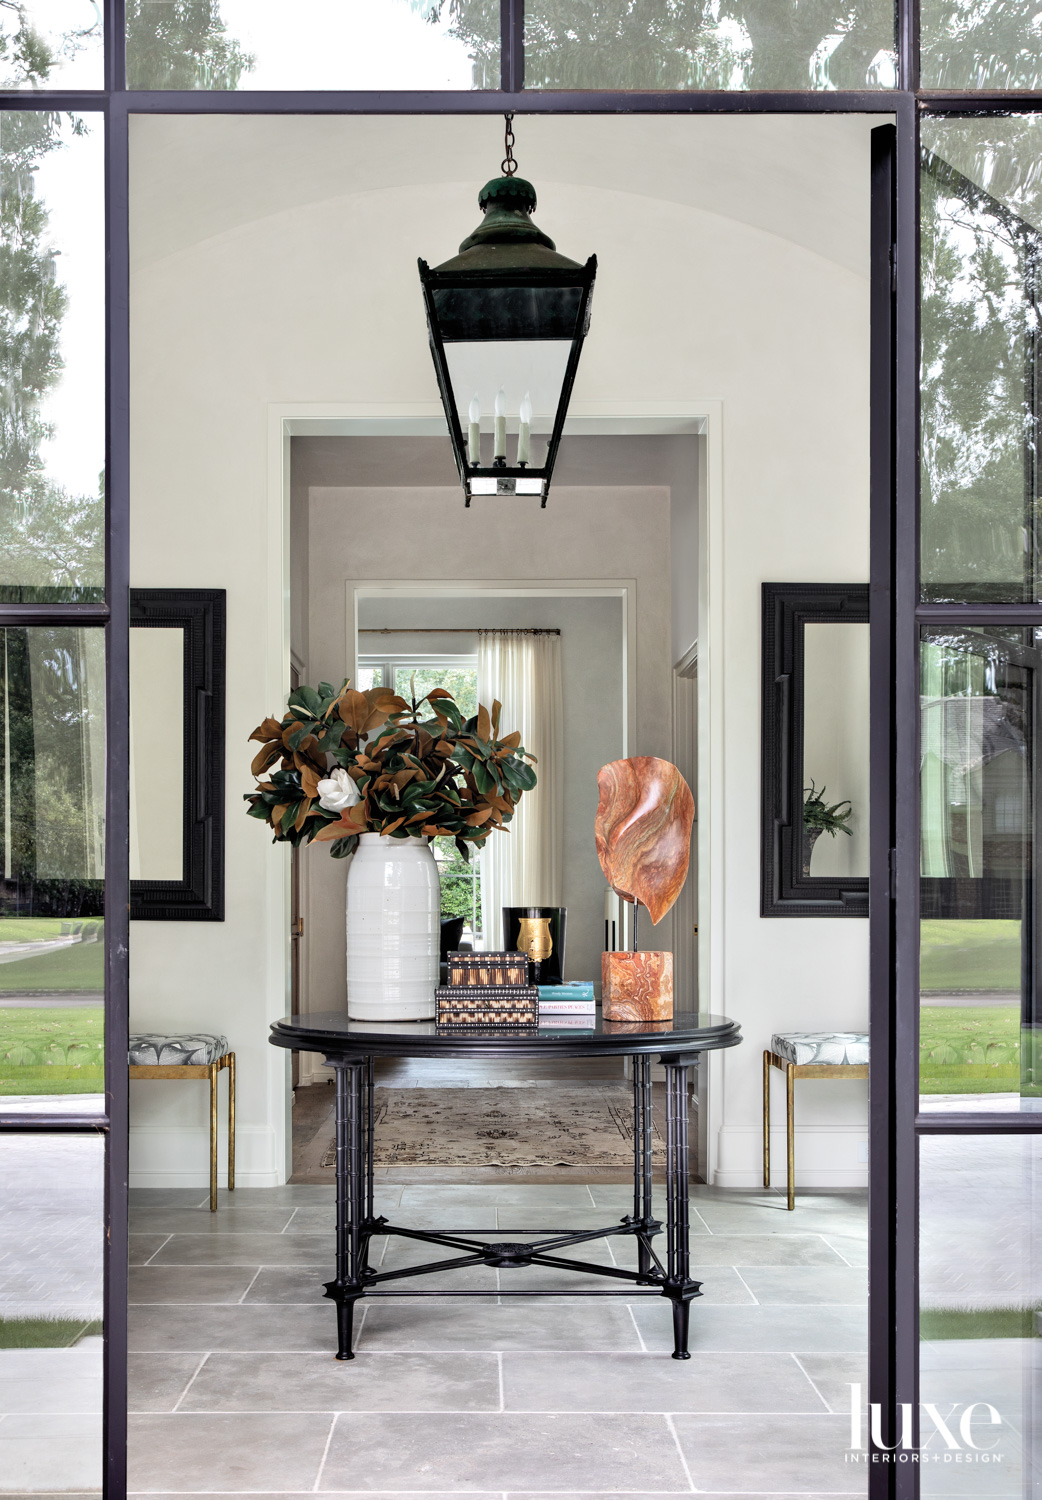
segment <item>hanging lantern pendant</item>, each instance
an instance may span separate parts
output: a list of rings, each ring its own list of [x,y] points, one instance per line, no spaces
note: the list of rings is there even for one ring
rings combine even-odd
[[[544,508],[582,347],[588,329],[596,256],[583,266],[557,253],[554,242],[531,221],[537,199],[532,184],[516,175],[511,114],[507,114],[503,175],[488,182],[478,196],[484,220],[462,243],[457,256],[432,269],[421,259],[418,264],[426,308],[430,344],[454,453],[468,508],[474,495],[508,494],[539,496]]]

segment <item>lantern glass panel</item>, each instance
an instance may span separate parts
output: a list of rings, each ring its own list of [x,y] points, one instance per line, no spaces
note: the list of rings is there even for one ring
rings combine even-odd
[[[517,432],[521,402],[527,393],[532,404],[532,431],[551,433],[560,400],[572,344],[564,340],[527,340],[522,341],[464,342],[445,344],[445,355],[461,428],[466,434],[471,398],[477,395],[481,411],[480,424],[483,432],[493,432],[495,399],[501,389],[504,393],[508,431]]]

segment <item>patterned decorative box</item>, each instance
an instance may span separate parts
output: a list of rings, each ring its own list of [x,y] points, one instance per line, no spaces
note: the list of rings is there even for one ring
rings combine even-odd
[[[447,956],[448,987],[475,986],[528,986],[529,979],[528,958],[526,953],[515,951],[464,952],[450,951]]]
[[[498,984],[485,985],[468,984],[440,986],[435,991],[438,1025],[446,1026],[539,1026],[538,991],[535,986]]]

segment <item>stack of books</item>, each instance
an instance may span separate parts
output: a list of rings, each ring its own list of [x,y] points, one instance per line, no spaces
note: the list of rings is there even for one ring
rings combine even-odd
[[[595,1025],[596,1005],[593,981],[570,981],[559,985],[538,987],[540,1025],[544,1029],[590,1029]]]
[[[539,994],[536,986],[528,984],[528,957],[522,952],[450,952],[447,957],[448,984],[435,990],[438,1025],[443,1026],[537,1026],[539,1017]]]

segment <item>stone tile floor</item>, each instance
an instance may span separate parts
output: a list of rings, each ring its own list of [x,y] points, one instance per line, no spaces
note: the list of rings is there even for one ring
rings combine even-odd
[[[333,1190],[311,1184],[225,1193],[214,1216],[198,1191],[141,1191],[131,1194],[130,1489],[148,1494],[334,1494],[536,1497],[661,1496],[699,1491],[718,1495],[846,1495],[864,1492],[866,1471],[848,1463],[850,1382],[865,1380],[865,1196],[859,1193],[802,1195],[790,1216],[780,1195],[693,1188],[692,1242],[695,1274],[704,1274],[704,1296],[692,1306],[692,1360],[673,1362],[669,1304],[657,1298],[501,1298],[500,1288],[606,1285],[567,1271],[490,1269],[449,1275],[486,1293],[481,1298],[407,1297],[362,1306],[353,1363],[334,1361],[334,1312],[319,1285],[331,1274]],[[379,1186],[378,1209],[400,1223],[493,1234],[605,1224],[630,1209],[625,1186],[505,1182]],[[384,1266],[434,1258],[434,1248],[386,1237],[374,1247]],[[584,1253],[598,1263],[633,1264],[631,1243],[594,1241]],[[449,1287],[453,1281],[431,1277],[409,1285]]]

